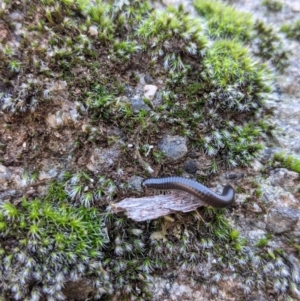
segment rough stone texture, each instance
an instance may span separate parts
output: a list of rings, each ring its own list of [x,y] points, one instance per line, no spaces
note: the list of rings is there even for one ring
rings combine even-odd
[[[134,114],[135,113],[137,113],[142,110],[149,111],[150,109],[151,108],[147,105],[145,103],[140,95],[136,95],[128,100],[130,101]]]
[[[11,175],[9,169],[3,165],[0,164],[0,184],[2,185],[8,181]]]
[[[27,184],[22,180],[22,176],[24,172],[24,169],[20,167],[11,167],[13,166],[5,167],[4,165],[0,165],[0,182],[1,186],[0,191],[3,190],[7,189],[7,187],[9,187],[15,189],[24,187]]]
[[[276,168],[270,172],[270,176],[269,179],[272,185],[275,186],[287,187],[291,187],[295,186],[295,180],[299,179],[299,174],[296,172],[291,171],[285,168]]]
[[[88,32],[91,36],[95,36],[98,35],[98,27],[93,25],[92,27],[91,25],[88,31]]]
[[[291,234],[294,236],[298,243],[299,245],[300,241],[300,220],[299,218],[295,226],[294,225],[294,229]]]
[[[41,180],[46,180],[55,179],[57,177],[58,173],[57,169],[56,168],[52,168],[48,170],[42,170],[39,174],[38,179]]]
[[[15,196],[17,191],[15,190],[5,190],[4,192],[0,192],[0,201],[7,201],[11,200],[11,198]]]
[[[74,125],[78,123],[78,119],[80,115],[78,113],[76,109],[76,107],[71,106],[63,110],[59,110],[53,114],[49,114],[47,118],[46,119],[47,125],[54,129],[58,128],[61,126]]]
[[[263,211],[260,206],[256,203],[249,203],[251,204],[247,204],[247,210],[252,211],[250,212],[261,213]]]
[[[150,85],[154,83],[154,81],[152,77],[148,74],[147,73],[144,77],[144,79],[145,83],[150,84]]]
[[[290,208],[289,207],[300,209],[300,203],[298,199],[290,192],[283,188],[278,186],[271,186],[271,184],[268,184],[268,180],[267,182],[263,182],[261,183],[262,195],[261,199],[268,207],[275,206],[275,207],[279,205],[282,207]]]
[[[259,240],[265,238],[267,233],[267,232],[261,229],[254,229],[256,230],[247,231],[247,237],[251,242],[252,244],[256,244]]]
[[[153,100],[158,89],[158,87],[154,85],[145,85],[144,88],[144,97],[145,97],[150,100]]]
[[[86,280],[81,280],[74,282],[70,282],[66,283],[64,291],[65,296],[69,299],[67,300],[87,300],[89,299],[89,295],[94,292],[94,289],[90,282]]]
[[[154,99],[152,101],[152,105],[153,103],[154,107],[158,107],[163,104],[163,100],[160,92],[157,92],[155,95]]]
[[[141,185],[142,182],[144,178],[143,178],[139,176],[132,176],[129,180],[129,184],[132,189],[139,191],[143,191],[143,189]]]
[[[278,207],[272,209],[268,212],[267,221],[267,229],[275,233],[275,234],[279,234],[293,231],[296,225],[300,218],[300,210],[293,209],[289,208]]]
[[[115,165],[121,153],[118,144],[117,146],[116,144],[109,148],[95,148],[90,158],[90,160],[88,164],[87,163],[87,168],[91,171],[98,173],[105,170],[109,169]]]
[[[294,141],[292,147],[293,151],[298,152],[300,153],[300,139],[296,139],[298,140]]]
[[[199,167],[198,166],[198,161],[196,159],[192,159],[188,158],[184,163],[184,169],[187,173],[191,174],[195,174],[197,171]]]
[[[178,136],[174,136],[166,135],[160,141],[159,139],[158,146],[159,150],[164,152],[167,158],[171,159],[172,160],[177,160],[182,158],[186,155],[188,150],[187,147],[187,142],[185,137]]]

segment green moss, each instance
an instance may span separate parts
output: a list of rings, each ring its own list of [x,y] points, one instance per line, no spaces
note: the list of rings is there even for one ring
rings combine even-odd
[[[273,12],[278,12],[282,10],[283,8],[283,3],[281,1],[275,0],[263,0],[262,3],[262,5],[266,7],[269,10]]]
[[[269,90],[268,85],[263,83],[263,81],[265,74],[265,67],[258,63],[252,60],[246,48],[237,42],[232,40],[220,40],[215,42],[208,52],[204,60],[204,64],[209,68],[208,72],[212,73],[212,79],[215,85],[219,86],[222,88],[237,84],[241,86],[246,86],[250,87],[254,90],[258,89],[262,92],[268,92]],[[261,85],[257,87],[252,87],[257,84]]]
[[[277,33],[272,26],[268,25],[261,21],[257,21],[254,26],[255,36],[256,34],[257,38],[255,42],[256,46],[254,53],[259,56],[266,60],[270,60],[276,68],[280,71],[284,70],[288,65],[288,58],[289,52],[285,48],[281,38],[279,37]]]
[[[251,30],[253,26],[253,20],[251,15],[247,13],[241,12],[234,9],[234,8],[219,1],[195,0],[194,5],[199,14],[203,16],[207,19],[208,33],[211,37],[216,38],[236,39],[243,40],[249,40],[251,36]]]
[[[262,238],[259,240],[258,241],[256,244],[257,247],[263,247],[267,246],[269,241],[270,241],[271,237],[272,236],[268,235],[264,238]]]
[[[281,28],[281,31],[285,33],[288,38],[300,41],[300,19],[298,19],[292,23],[283,25]]]
[[[285,154],[284,152],[279,152],[281,153],[276,153],[274,156],[274,160],[281,163],[283,167],[287,168],[298,173],[300,173],[300,159],[293,157],[295,156]]]
[[[196,54],[204,48],[206,44],[206,39],[202,33],[202,28],[200,23],[197,19],[193,18],[189,15],[185,14],[183,6],[179,6],[179,8],[168,7],[166,11],[154,11],[146,18],[142,22],[137,31],[137,36],[143,40],[153,43],[152,39],[154,39],[155,43],[151,48],[156,50],[167,50],[167,45],[163,45],[167,40],[172,44],[172,48],[175,47],[179,47],[186,51],[187,53]],[[174,45],[177,40],[182,40],[183,46],[179,45]],[[168,45],[169,49],[171,45]]]
[[[256,198],[261,198],[261,197],[263,193],[263,192],[262,188],[256,188],[254,193]]]
[[[24,199],[17,205],[6,203],[1,204],[0,212],[2,217],[0,236],[2,240],[2,247],[6,249],[1,255],[1,273],[6,275],[2,280],[2,287],[6,293],[11,293],[17,300],[26,296],[34,296],[34,291],[38,290],[40,295],[42,291],[47,294],[47,288],[55,284],[57,288],[49,296],[54,294],[58,297],[62,295],[61,290],[64,284],[65,279],[69,278],[72,272],[79,275],[86,269],[85,264],[100,257],[102,249],[108,241],[108,237],[104,227],[103,218],[95,208],[73,207],[65,201],[47,201],[49,197],[44,200],[40,199],[28,200]],[[33,280],[38,282],[42,285],[33,285]]]
[[[244,13],[236,10],[230,6],[218,1],[207,1],[198,0],[194,1],[194,5],[200,15],[204,17],[207,23],[208,29],[208,34],[214,39],[227,39],[238,40],[245,43],[251,42],[251,48],[254,48],[254,53],[265,60],[271,60],[275,67],[281,71],[287,67],[287,60],[288,54],[283,44],[281,39],[274,29],[270,26],[267,26],[264,22],[260,21],[255,22],[250,14]]]

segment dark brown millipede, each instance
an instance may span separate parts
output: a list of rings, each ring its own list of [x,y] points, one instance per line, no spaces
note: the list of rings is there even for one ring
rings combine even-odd
[[[221,208],[227,207],[231,205],[234,201],[235,191],[232,186],[228,185],[225,186],[221,195],[216,193],[205,186],[193,180],[187,178],[176,176],[172,176],[172,177],[152,178],[145,179],[142,183],[142,187],[160,190],[178,190],[187,192],[193,195],[212,207]]]

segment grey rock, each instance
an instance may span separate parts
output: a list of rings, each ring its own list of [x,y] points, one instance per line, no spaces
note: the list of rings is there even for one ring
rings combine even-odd
[[[300,209],[300,204],[299,202],[292,193],[283,188],[279,186],[272,186],[262,181],[261,184],[262,182],[261,188],[263,193],[261,197],[261,199],[269,208],[274,207],[279,207],[277,206],[288,208],[295,208]]]
[[[20,189],[26,186],[26,184],[22,178],[23,172],[24,174],[24,169],[20,167],[9,167],[11,174],[10,182],[13,186],[14,188],[18,189],[18,188]]]
[[[11,174],[8,168],[3,165],[0,164],[0,184],[2,185],[10,179]]]
[[[13,12],[8,16],[12,19],[10,20],[17,21],[22,21],[24,19],[24,15],[20,12],[14,11],[16,12]]]
[[[134,114],[135,113],[137,113],[142,110],[149,111],[150,111],[150,107],[144,102],[142,97],[138,95],[136,95],[128,100],[130,101]]]
[[[186,144],[187,142],[185,137],[178,136],[174,136],[167,135],[165,136],[159,140],[158,145],[159,150],[165,153],[166,157],[172,160],[177,160],[182,158],[186,155],[188,150]]]
[[[106,171],[115,165],[121,153],[119,148],[116,144],[109,148],[97,148],[94,150],[92,155],[91,155],[89,163],[88,162],[87,167],[90,171],[97,172],[102,172]]]
[[[299,219],[294,227],[294,229],[292,233],[291,234],[296,238],[298,243],[300,243],[300,219]]]
[[[190,174],[195,174],[197,172],[198,168],[198,161],[196,159],[192,159],[188,158],[184,163],[184,167],[183,167],[186,172]]]
[[[251,165],[251,166],[253,170],[258,172],[258,171],[262,170],[263,166],[258,160],[254,160]]]
[[[261,229],[254,229],[256,230],[247,231],[246,234],[248,238],[251,242],[252,244],[256,244],[259,240],[265,238],[267,233],[265,233],[267,232]]]
[[[57,111],[55,114],[49,114],[46,119],[47,124],[52,128],[56,129],[57,128],[64,125],[72,124],[76,123],[78,118],[79,118],[79,114],[78,114],[77,110],[72,108],[68,111],[67,112],[62,110]]]
[[[158,89],[158,87],[154,85],[145,85],[144,88],[144,97],[150,100],[151,101],[153,100]]]
[[[125,84],[125,96],[129,99],[133,97],[136,93],[136,90],[135,90],[130,86],[127,84]]]
[[[0,193],[0,201],[5,201],[9,200],[14,196],[16,195],[17,191],[15,190],[7,190],[5,191]]]
[[[292,150],[294,150],[296,152],[300,152],[300,139],[299,139],[295,141],[294,142],[292,146]]]
[[[300,210],[290,208],[278,207],[277,208],[273,208],[268,212],[267,221],[267,229],[277,234],[293,231],[296,225],[300,218]]]
[[[41,180],[47,180],[56,178],[56,177],[58,174],[58,172],[56,168],[52,168],[49,170],[44,170],[39,173],[38,179]]]
[[[141,184],[143,180],[143,178],[139,176],[132,176],[129,180],[129,184],[132,189],[138,191],[143,191],[143,189],[141,185]]]
[[[271,148],[265,148],[262,153],[260,159],[262,163],[267,163],[271,158],[278,150],[278,149],[273,147]]]
[[[288,169],[284,168],[277,168],[271,171],[269,179],[272,185],[275,186],[287,187],[291,187],[295,186],[295,182],[293,182],[299,178],[299,174],[297,172],[289,171]]]
[[[153,78],[148,74],[147,73],[144,77],[145,83],[149,84],[153,84],[154,82]]]
[[[123,131],[119,128],[115,126],[111,126],[107,128],[107,136],[110,137],[123,137],[125,136]]]
[[[247,205],[247,210],[252,211],[250,212],[261,213],[262,211],[262,210],[260,206],[256,203],[251,203]]]

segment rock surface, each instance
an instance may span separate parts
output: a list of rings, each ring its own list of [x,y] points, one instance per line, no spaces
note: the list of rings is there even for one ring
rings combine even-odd
[[[223,184],[232,184],[237,192],[235,205],[225,213],[234,229],[238,229],[241,237],[247,239],[247,246],[234,238],[234,232],[228,245],[216,246],[223,252],[214,257],[214,246],[222,232],[210,229],[215,241],[210,241],[204,236],[199,239],[189,236],[183,215],[174,213],[175,208],[168,209],[171,227],[164,230],[169,249],[155,250],[154,254],[172,256],[172,250],[176,255],[173,259],[176,268],[161,270],[155,267],[153,262],[147,267],[150,271],[157,270],[147,279],[143,279],[143,266],[135,267],[131,272],[138,270],[133,283],[138,286],[139,280],[148,281],[153,300],[175,301],[184,300],[247,300],[276,301],[284,298],[289,283],[289,294],[296,300],[300,300],[300,263],[295,254],[299,255],[300,233],[300,217],[299,174],[284,168],[269,166],[275,152],[286,150],[299,157],[300,143],[300,101],[299,68],[300,55],[298,42],[288,41],[285,46],[291,51],[290,64],[284,73],[276,76],[277,91],[273,93],[274,99],[266,99],[268,107],[275,114],[273,120],[275,127],[282,131],[273,133],[274,142],[268,141],[267,148],[257,160],[247,168],[227,170],[227,166],[219,161],[225,173],[215,177],[212,171],[213,157],[196,155],[184,160],[187,155],[193,151],[194,137],[189,136],[189,146],[186,138],[178,135],[169,124],[162,131],[156,127],[155,107],[166,111],[164,93],[167,85],[164,74],[149,73],[146,66],[133,70],[137,66],[118,65],[120,76],[112,81],[131,82],[123,86],[116,102],[108,105],[115,108],[115,114],[120,114],[124,104],[130,104],[134,113],[130,123],[142,110],[147,111],[151,126],[134,123],[129,129],[122,118],[114,119],[101,106],[93,118],[89,118],[85,82],[89,78],[106,86],[112,84],[81,62],[75,67],[70,67],[67,59],[62,61],[65,71],[83,80],[70,87],[65,78],[66,74],[48,69],[47,62],[53,63],[69,47],[61,46],[64,42],[55,40],[61,27],[50,24],[51,18],[59,18],[59,13],[54,11],[44,21],[37,25],[38,14],[25,24],[24,20],[28,2],[22,8],[19,0],[12,8],[13,12],[3,16],[3,11],[10,1],[0,2],[0,38],[8,47],[0,46],[8,52],[10,47],[15,51],[9,59],[19,59],[27,53],[22,51],[20,41],[31,45],[29,50],[33,65],[41,65],[26,75],[27,82],[19,83],[19,79],[23,76],[22,66],[10,72],[6,83],[0,82],[0,204],[9,203],[18,205],[23,197],[31,200],[44,194],[52,181],[63,179],[67,170],[75,174],[80,169],[86,172],[83,194],[92,191],[93,200],[100,200],[104,193],[111,203],[121,198],[115,195],[116,183],[120,191],[130,194],[142,194],[141,183],[142,179],[152,173],[156,175],[184,171],[208,182],[221,193]],[[250,12],[275,27],[293,19],[299,11],[299,2],[285,0],[283,12],[272,14],[261,8],[261,1],[237,1],[233,3],[242,10]],[[66,282],[64,292],[68,301],[92,299],[96,284],[88,280]],[[98,38],[103,29],[87,23],[79,25],[85,28],[85,35],[72,34],[69,43],[74,43],[77,38],[86,41],[80,46],[92,56],[97,47],[90,47],[87,37]],[[37,62],[32,41],[27,39],[26,28],[28,24],[41,27],[39,32],[45,40],[35,50],[44,54],[45,60]],[[117,271],[118,277],[130,269],[134,261],[128,251],[128,262],[124,263],[118,256],[114,256],[118,264],[105,267],[110,271]],[[196,15],[191,1],[163,0],[164,4],[176,5],[183,3],[184,9]],[[211,217],[203,216],[209,211],[195,211],[195,226],[199,220],[205,220],[207,228],[211,225]],[[142,165],[134,154],[134,149],[139,149],[149,168],[140,170],[137,166]],[[100,63],[109,62],[102,68],[109,73],[113,63],[111,54],[105,53],[105,59]],[[145,230],[159,227],[161,220],[154,225],[149,222],[137,224]],[[119,232],[126,237],[126,227],[130,222],[123,217],[115,221],[125,225]],[[192,240],[174,251],[175,243],[181,237]],[[97,195],[91,189],[102,185],[106,188]],[[188,255],[186,262],[177,260],[185,251]],[[165,205],[168,197],[160,196],[161,208]],[[166,160],[162,160],[155,147],[164,152]],[[109,175],[115,182],[97,176],[101,174]],[[273,281],[271,287],[266,289],[264,280]],[[17,87],[19,98],[12,94],[13,87]],[[71,28],[73,23],[67,17],[64,21]],[[49,74],[50,80],[44,81],[42,74]],[[38,105],[39,93],[45,101]],[[143,246],[140,253],[144,255],[146,243],[142,242]],[[112,298],[119,301],[124,296],[117,295]],[[14,247],[12,243],[6,247],[10,252]],[[203,259],[195,257],[203,250]],[[148,300],[138,287],[141,298]],[[135,75],[135,85],[128,79]],[[120,6],[126,5],[127,1],[119,1]],[[149,134],[147,140],[142,140],[145,133]],[[167,43],[161,46],[167,49],[171,45]],[[160,137],[165,134],[161,140],[155,139],[155,134]],[[1,57],[0,68],[9,69],[2,64]],[[174,118],[174,125],[182,120]],[[81,55],[76,53],[75,58],[80,60]],[[103,269],[98,267],[91,275]],[[199,131],[201,136],[202,126],[199,122]],[[67,39],[70,28],[64,33]],[[162,118],[168,118],[167,114],[162,114]],[[152,246],[157,242],[146,242]],[[112,289],[105,287],[111,295]],[[161,3],[154,4],[162,9]],[[153,38],[153,47],[157,44]],[[120,170],[120,161],[124,166]],[[95,45],[102,49],[100,43]],[[243,270],[245,266],[250,270]]]
[[[292,209],[291,208],[277,207],[278,208],[273,208],[268,212],[267,221],[267,226],[268,230],[269,230],[276,234],[279,234],[287,232],[292,232],[295,228],[300,219],[300,210]]]
[[[158,147],[160,151],[164,152],[167,158],[171,160],[175,161],[182,158],[186,155],[188,151],[186,138],[185,137],[177,136],[165,135],[158,143]]]

